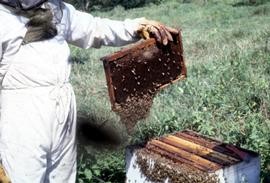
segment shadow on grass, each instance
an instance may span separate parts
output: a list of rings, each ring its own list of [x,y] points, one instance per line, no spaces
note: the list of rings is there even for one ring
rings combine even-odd
[[[115,129],[111,127],[105,125],[106,122],[100,125],[96,120],[98,120],[93,117],[85,116],[82,116],[78,117],[77,133],[78,143],[79,145],[88,146],[93,146],[93,147],[98,149],[109,148],[115,148],[120,146],[124,143],[124,139],[122,134],[121,134]]]
[[[125,174],[123,169],[124,165],[121,164],[121,160],[115,159],[119,156],[112,156],[111,152],[119,153],[125,145],[127,141],[123,133],[120,133],[121,129],[114,128],[113,125],[108,125],[115,122],[111,120],[105,120],[101,118],[105,116],[98,117],[92,116],[84,115],[78,117],[77,134],[77,160],[78,164],[77,169],[77,179],[76,183],[99,183],[106,182],[109,180],[118,180],[115,182],[124,182]],[[106,155],[111,156],[111,158],[106,159]],[[118,169],[113,169],[116,167]]]

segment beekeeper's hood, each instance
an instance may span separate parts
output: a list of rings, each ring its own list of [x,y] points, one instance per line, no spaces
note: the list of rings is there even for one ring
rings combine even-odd
[[[48,0],[0,0],[0,3],[7,5],[16,9],[25,10],[33,9],[38,7],[42,4]]]
[[[49,7],[51,10],[54,16],[54,21],[55,23],[59,23],[61,21],[62,17],[62,0],[0,0],[0,4],[3,4],[13,8],[17,10],[21,10],[25,11],[34,9],[42,7],[47,8]]]

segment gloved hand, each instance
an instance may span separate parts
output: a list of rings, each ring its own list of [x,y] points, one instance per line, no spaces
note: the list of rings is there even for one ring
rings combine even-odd
[[[2,166],[0,164],[0,183],[11,183],[10,179],[7,177]]]
[[[138,30],[138,34],[143,38],[145,39],[149,39],[152,36],[154,36],[158,42],[164,45],[168,45],[168,41],[173,41],[173,38],[171,34],[177,34],[179,31],[176,29],[163,25],[163,24],[156,21],[149,20],[145,19],[144,18],[141,22],[140,20],[140,26]]]

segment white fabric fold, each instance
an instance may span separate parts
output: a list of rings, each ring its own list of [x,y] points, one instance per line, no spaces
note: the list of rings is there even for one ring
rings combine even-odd
[[[58,35],[52,39],[40,42],[35,42],[23,45],[20,45],[26,32],[25,24],[29,20],[13,14],[1,4],[0,7],[0,95],[0,156],[6,172],[13,183],[26,183],[30,182],[41,183],[74,183],[76,175],[76,146],[75,142],[76,126],[76,105],[75,98],[72,87],[68,83],[71,69],[70,54],[68,43],[73,44],[82,48],[89,48],[93,47],[98,48],[103,45],[112,46],[118,46],[127,44],[136,41],[138,38],[136,32],[139,26],[139,19],[135,20],[115,21],[107,19],[97,18],[89,14],[78,11],[71,5],[64,3],[62,20],[58,25]]]

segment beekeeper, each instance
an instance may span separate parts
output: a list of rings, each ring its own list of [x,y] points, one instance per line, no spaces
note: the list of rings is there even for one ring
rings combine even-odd
[[[177,32],[176,30],[165,26],[159,23],[141,18],[132,20],[118,21],[103,19],[76,10],[72,5],[56,0],[0,0],[0,158],[4,171],[13,183],[74,183],[76,175],[76,147],[75,140],[76,118],[76,106],[74,93],[69,78],[71,68],[69,44],[84,48],[98,48],[103,45],[110,46],[121,46],[139,40],[139,35],[146,37],[153,35],[159,42],[166,44],[172,40],[171,33]]]

